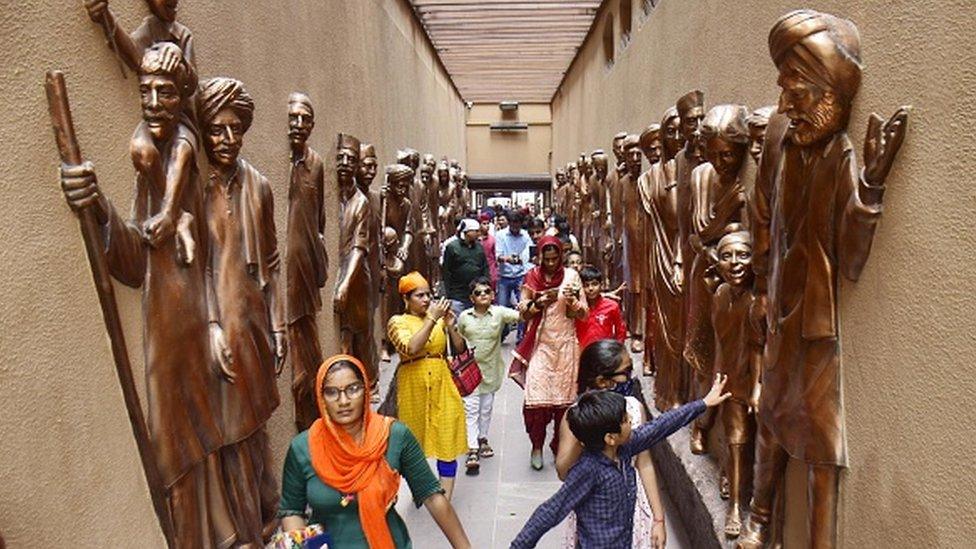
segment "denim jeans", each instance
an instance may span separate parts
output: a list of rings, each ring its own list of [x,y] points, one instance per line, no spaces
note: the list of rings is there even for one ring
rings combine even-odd
[[[497,286],[497,291],[498,305],[516,309],[520,298],[520,291],[524,277],[509,278],[507,277],[500,277]],[[519,343],[524,335],[525,327],[524,322],[518,322],[517,338]],[[507,326],[503,330],[502,337],[504,341],[511,329]]]

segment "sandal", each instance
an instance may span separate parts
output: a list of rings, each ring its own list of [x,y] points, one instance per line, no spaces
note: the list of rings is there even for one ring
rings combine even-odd
[[[479,448],[478,452],[481,458],[489,458],[494,456],[493,450],[489,444],[487,438],[478,439],[479,444]]]
[[[467,455],[467,459],[465,464],[466,470],[466,474],[471,476],[478,475],[480,468],[480,464],[479,459],[478,450],[469,450]]]

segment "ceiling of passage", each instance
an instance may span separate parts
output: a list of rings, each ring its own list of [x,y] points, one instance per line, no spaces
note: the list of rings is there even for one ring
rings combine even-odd
[[[549,102],[585,37],[601,4],[601,0],[410,0],[439,56],[464,100],[475,102],[496,102],[506,100],[529,102]]]

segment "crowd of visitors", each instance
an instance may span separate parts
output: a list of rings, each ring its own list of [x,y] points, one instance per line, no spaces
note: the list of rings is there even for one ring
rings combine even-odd
[[[665,547],[664,510],[648,448],[726,398],[720,378],[705,397],[651,420],[625,339],[629,336],[617,289],[606,288],[607,273],[586,263],[565,218],[547,209],[540,215],[528,210],[469,212],[458,221],[455,235],[443,243],[440,287],[434,287],[417,271],[401,276],[397,285],[404,311],[388,319],[387,337],[399,356],[391,394],[395,394],[397,420],[373,411],[366,396],[376,383],[359,359],[342,354],[328,359],[319,370],[315,386],[320,418],[292,441],[285,462],[280,516],[284,530],[304,528],[309,522],[324,524],[334,547],[410,547],[406,526],[392,505],[403,477],[417,506],[425,506],[453,548],[471,546],[451,503],[460,456],[467,475],[478,475],[482,461],[495,455],[488,438],[495,396],[508,376],[523,388],[523,422],[532,447],[528,466],[541,471],[548,426],[553,426],[549,445],[562,488],[533,514],[511,547],[532,547],[544,533],[570,515],[562,540],[564,547]],[[463,397],[452,378],[451,358],[471,348],[481,374],[480,384]],[[504,363],[502,347],[511,331],[516,331],[511,365]],[[426,460],[435,460],[436,476]]]

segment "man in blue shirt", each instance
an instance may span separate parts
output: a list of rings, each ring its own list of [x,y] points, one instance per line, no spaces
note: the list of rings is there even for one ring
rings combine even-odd
[[[570,470],[563,485],[557,493],[537,508],[518,535],[511,543],[510,549],[533,548],[544,534],[562,521],[571,510],[576,512],[578,546],[583,549],[616,549],[629,547],[632,541],[634,508],[636,501],[636,477],[631,458],[655,444],[692,421],[709,407],[716,406],[732,395],[722,392],[727,378],[719,374],[708,394],[703,398],[667,412],[632,431],[623,396],[611,391],[591,391],[583,394],[566,412],[566,418],[572,432],[585,448],[579,460]]]
[[[496,255],[498,267],[497,299],[500,306],[512,308],[517,308],[517,304],[520,299],[520,289],[525,275],[530,267],[530,250],[532,242],[528,235],[522,230],[523,220],[522,214],[517,211],[507,212],[508,227],[496,232]],[[520,342],[524,334],[524,324],[520,322],[517,337]],[[502,341],[506,338],[510,330],[507,326],[502,334]]]

